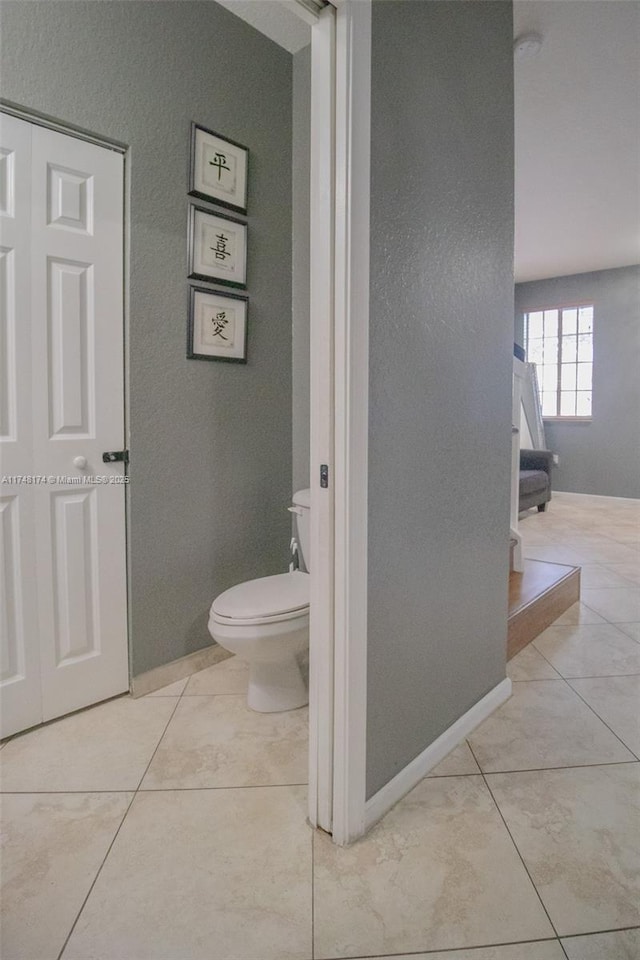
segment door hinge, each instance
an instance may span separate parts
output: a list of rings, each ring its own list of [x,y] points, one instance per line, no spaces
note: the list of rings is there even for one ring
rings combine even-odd
[[[122,462],[128,465],[129,461],[129,452],[126,448],[125,450],[103,452],[102,457],[102,461],[105,463]]]
[[[320,464],[320,484],[321,488],[328,488],[329,484],[329,468],[327,464]]]

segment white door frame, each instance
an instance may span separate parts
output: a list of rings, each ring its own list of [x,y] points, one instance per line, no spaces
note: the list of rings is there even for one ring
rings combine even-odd
[[[310,602],[309,819],[313,826],[331,833],[333,820],[334,604],[334,506],[335,502],[334,461],[334,398],[333,356],[334,346],[335,144],[335,8],[328,6],[320,13],[312,27],[311,83],[310,181],[310,382],[311,578]],[[323,464],[328,468],[328,487],[320,487],[320,471]]]
[[[370,119],[371,0],[334,0],[334,6],[323,9],[312,29],[311,194],[311,457],[312,579],[311,610],[309,819],[312,824],[332,833],[335,843],[347,844],[365,832],[366,723],[368,395]],[[329,488],[320,488],[320,465],[328,465]]]

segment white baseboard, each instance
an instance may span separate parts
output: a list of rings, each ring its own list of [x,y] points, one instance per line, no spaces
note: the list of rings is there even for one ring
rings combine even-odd
[[[552,499],[556,494],[561,495],[564,497],[573,497],[592,500],[610,500],[622,502],[638,502],[638,498],[613,496],[608,495],[592,494],[581,493],[573,491],[566,491],[553,489],[552,494]]]
[[[232,656],[233,655],[216,643],[158,667],[132,678],[130,692],[134,698],[144,696],[181,679]]]
[[[499,707],[510,698],[512,690],[512,684],[510,678],[505,678],[445,731],[442,735],[413,760],[388,783],[365,802],[365,830],[367,830],[383,816],[412,789],[442,760],[482,722]]]

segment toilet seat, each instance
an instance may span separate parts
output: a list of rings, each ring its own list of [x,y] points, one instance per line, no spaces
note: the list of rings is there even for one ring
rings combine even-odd
[[[283,614],[269,617],[247,618],[232,618],[224,617],[210,610],[210,622],[222,626],[228,625],[241,627],[242,626],[255,627],[266,626],[270,624],[279,624],[294,620],[308,621],[309,613],[309,605],[287,614]]]
[[[224,592],[214,600],[210,611],[211,619],[222,624],[256,625],[285,621],[308,615],[309,603],[309,575],[298,571],[256,579],[239,584]]]

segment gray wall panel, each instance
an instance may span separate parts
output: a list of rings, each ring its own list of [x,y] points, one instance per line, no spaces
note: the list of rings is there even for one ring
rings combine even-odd
[[[568,423],[545,421],[546,445],[559,455],[559,465],[554,470],[552,481],[554,489],[578,493],[620,497],[640,498],[640,265],[531,282],[516,285],[516,318],[515,339],[523,343],[523,314],[539,308],[589,301],[594,303],[594,351],[592,420],[588,423]]]
[[[513,124],[511,3],[501,2],[380,2],[373,4],[372,101],[369,552],[367,796],[377,791],[505,676],[510,470],[510,418],[513,290]]]
[[[241,580],[286,570],[291,472],[291,56],[214,2],[178,2],[39,2],[2,4],[2,94],[6,99],[130,145],[130,330],[129,399],[131,463],[130,516],[132,647],[134,675],[208,645],[207,610],[215,594]],[[186,244],[189,131],[193,119],[247,145],[251,150],[249,204],[249,365],[242,366],[185,359],[187,282]]]

